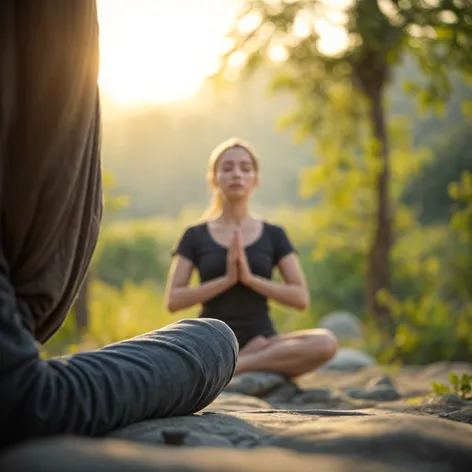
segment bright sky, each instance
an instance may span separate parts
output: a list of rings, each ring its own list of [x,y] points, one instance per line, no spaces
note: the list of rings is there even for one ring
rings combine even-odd
[[[122,105],[135,105],[168,102],[185,99],[195,94],[201,86],[206,76],[215,70],[219,55],[224,45],[223,39],[243,0],[98,0],[100,28],[100,40],[101,58],[99,82],[103,93],[116,103]],[[338,47],[341,39],[330,31],[329,26],[323,25],[326,32],[324,40],[327,50]],[[282,58],[281,51],[274,51],[274,57]]]
[[[222,40],[236,12],[237,0],[98,0],[100,31],[101,64],[99,81],[104,93],[119,104],[132,104],[180,100],[192,95],[199,89],[205,77],[215,69],[216,61],[222,46]]]

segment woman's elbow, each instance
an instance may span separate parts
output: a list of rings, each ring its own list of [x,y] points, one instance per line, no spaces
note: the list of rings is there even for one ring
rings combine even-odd
[[[301,311],[304,311],[308,309],[309,305],[309,303],[305,300],[300,300],[296,302],[295,307],[297,309]]]
[[[166,305],[166,307],[169,313],[174,313],[178,311],[179,309],[178,304],[177,304],[174,296],[171,295],[173,294],[169,294],[167,298]]]
[[[299,310],[304,311],[308,309],[310,305],[310,297],[308,293],[309,292],[303,291],[297,299],[296,304],[296,308]]]
[[[175,303],[169,302],[167,305],[167,309],[169,313],[174,314],[178,312],[182,309],[179,305]]]

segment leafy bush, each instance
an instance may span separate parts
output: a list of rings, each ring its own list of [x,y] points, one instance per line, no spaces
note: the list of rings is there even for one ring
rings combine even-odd
[[[97,278],[106,283],[119,288],[127,281],[131,281],[135,283],[139,283],[149,280],[161,283],[165,280],[168,268],[168,264],[162,260],[162,255],[167,248],[161,248],[156,238],[150,235],[142,234],[126,236],[119,235],[111,237],[107,239],[100,253],[95,260],[95,273]]]
[[[448,238],[444,240],[440,253],[440,259],[434,259],[435,263],[431,265],[431,259],[416,261],[421,272],[427,280],[419,296],[401,298],[391,293],[385,292],[378,294],[381,301],[390,308],[396,323],[396,334],[389,346],[378,353],[380,359],[386,362],[394,360],[410,363],[422,364],[441,360],[458,361],[469,361],[472,353],[472,339],[470,335],[472,328],[472,248],[472,179],[470,172],[464,172],[461,181],[450,185],[449,189],[451,196],[457,202],[448,229]]]
[[[456,373],[452,372],[449,375],[449,379],[452,387],[450,387],[441,383],[432,382],[432,387],[435,394],[440,395],[451,393],[455,394],[466,400],[470,399],[470,395],[472,392],[471,376],[466,373],[463,373],[460,378]]]
[[[92,281],[91,289],[90,324],[86,333],[79,335],[75,330],[73,317],[69,316],[62,328],[42,347],[42,353],[45,357],[84,350],[93,349],[130,338],[165,326],[180,319],[195,317],[197,313],[196,309],[190,309],[173,315],[167,311],[164,302],[164,294],[161,288],[152,282],[145,282],[138,285],[131,282],[125,282],[121,289],[114,288],[100,281]]]

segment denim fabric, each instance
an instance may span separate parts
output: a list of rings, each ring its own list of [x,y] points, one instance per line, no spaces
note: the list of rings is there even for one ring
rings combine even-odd
[[[148,418],[165,417],[190,414],[203,408],[214,400],[231,379],[236,363],[238,347],[235,335],[225,323],[211,319],[192,319],[180,321],[158,330],[94,351],[46,361],[40,358],[34,339],[21,323],[4,277],[0,277],[0,449],[28,439],[63,434],[100,436],[115,428]]]

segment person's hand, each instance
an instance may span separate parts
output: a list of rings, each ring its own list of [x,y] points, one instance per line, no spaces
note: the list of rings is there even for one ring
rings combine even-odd
[[[239,279],[244,285],[249,285],[252,279],[253,275],[249,266],[243,242],[242,234],[239,228],[236,231],[236,243],[237,257],[239,272]]]
[[[237,283],[239,278],[238,269],[238,257],[237,238],[235,233],[232,239],[228,248],[227,257],[227,271],[226,275],[229,285],[232,286]]]

